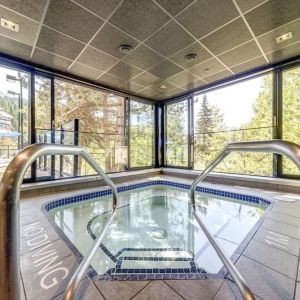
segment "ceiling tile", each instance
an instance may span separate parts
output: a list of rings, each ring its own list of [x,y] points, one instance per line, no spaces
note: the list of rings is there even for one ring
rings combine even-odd
[[[212,57],[212,55],[206,50],[197,42],[194,43],[178,53],[170,57],[171,58],[169,59],[178,64],[184,68],[189,68]],[[196,60],[192,62],[188,62],[185,58],[186,54],[192,54],[190,53],[197,54],[197,56]]]
[[[124,33],[113,26],[109,24],[106,24],[97,35],[93,40],[91,43],[92,46],[112,55],[118,58],[120,58],[124,56],[119,50],[120,45],[129,45],[133,48],[135,48],[138,44],[138,42],[125,33]]]
[[[218,30],[206,37],[200,41],[216,55],[233,48],[234,47],[239,45],[252,39],[252,37],[243,20],[239,18]]]
[[[109,87],[113,87],[119,89],[125,89],[126,85],[126,81],[122,79],[109,74],[105,73],[98,79],[95,81],[99,82],[99,83]]]
[[[299,18],[300,14],[300,1],[294,0],[271,0],[273,1],[268,1],[245,15],[248,22],[255,35],[258,36],[274,29],[297,18]]]
[[[164,58],[153,51],[147,47],[143,45],[140,45],[139,47],[135,49],[128,55],[123,58],[124,61],[131,64],[144,70],[148,69],[152,66],[156,65],[164,60]]]
[[[142,71],[136,68],[135,67],[120,61],[113,67],[109,70],[109,73],[115,76],[128,80],[142,72]]]
[[[187,71],[184,71],[171,77],[167,79],[170,82],[185,89],[191,90],[192,89],[198,87],[202,85],[205,85],[205,82],[198,78],[194,75],[191,73]]]
[[[38,29],[38,23],[20,15],[13,12],[5,8],[1,7],[0,8],[0,16],[5,18],[6,19],[14,22],[18,24],[19,24],[19,32],[15,32],[7,29],[1,26],[0,29],[0,34],[4,35],[11,38],[23,43],[30,45],[33,45]]]
[[[194,39],[187,33],[175,22],[171,22],[165,26],[149,39],[145,43],[152,48],[157,51],[168,57],[169,56],[179,51],[194,42]]]
[[[21,0],[23,1],[17,0],[0,0],[0,5],[2,5],[12,10],[31,18],[37,21],[40,21],[46,4],[47,0],[34,0],[36,1],[28,0]]]
[[[0,36],[0,52],[10,55],[20,58],[24,59],[29,60],[31,54],[32,46],[27,45],[5,37],[4,36]]]
[[[230,76],[232,76],[232,75],[228,70],[224,70],[222,71],[217,73],[204,78],[206,81],[210,83],[218,81],[222,79],[224,79]]]
[[[134,82],[128,81],[126,84],[126,90],[133,93],[136,93],[143,89],[144,89],[144,87],[136,84]]]
[[[252,69],[265,65],[266,65],[266,61],[264,57],[262,56],[259,57],[251,60],[250,60],[235,66],[231,67],[231,70],[236,73],[238,73],[251,70]]]
[[[159,77],[153,75],[153,74],[147,72],[143,72],[145,73],[142,73],[136,77],[131,80],[136,83],[146,87],[155,83],[156,82],[158,82],[160,80]]]
[[[51,0],[45,17],[44,24],[50,27],[73,37],[79,40],[87,43],[100,27],[104,23],[99,18],[79,6],[68,0],[61,1]]]
[[[88,79],[94,80],[100,76],[101,72],[99,71],[79,63],[76,63],[72,65],[72,66],[68,71],[68,72]]]
[[[250,10],[266,1],[267,0],[250,0],[252,1],[246,0],[236,0],[238,5],[243,13],[244,12],[245,12]]]
[[[105,53],[95,49],[91,47],[87,47],[83,52],[78,59],[78,62],[99,70],[105,71],[110,68],[111,66],[117,62],[117,59]]]
[[[219,56],[218,56],[222,61],[224,63],[229,67],[236,65],[259,56],[262,55],[262,54],[257,45],[254,41],[250,41],[229,51],[224,53]]]
[[[166,78],[171,76],[178,72],[182,71],[182,69],[173,63],[169,61],[166,60],[160,64],[156,66],[155,66],[149,70],[150,73],[162,79],[166,79]]]
[[[199,0],[196,2],[187,9],[180,14],[177,18],[196,38],[200,38],[208,34],[212,31],[223,25],[231,20],[235,18],[239,15],[232,1],[233,0],[213,0],[207,1]]]
[[[269,59],[270,63],[276,63],[293,57],[298,56],[299,56],[300,42],[298,42],[296,43],[291,45],[275,51],[267,54],[267,58]]]
[[[110,15],[120,2],[122,0],[108,0],[110,1],[104,0],[77,0],[75,1],[93,12],[99,16],[103,18],[107,18]]]
[[[147,0],[125,0],[121,6],[110,19],[110,22],[117,26],[139,40],[144,40],[150,35],[157,30],[164,24],[169,20],[168,15],[163,12],[160,8],[151,1]]]
[[[176,88],[173,90],[168,92],[169,96],[173,97],[175,96],[179,96],[187,92],[187,91],[183,89],[176,87],[178,88]]]
[[[43,50],[36,47],[32,58],[31,61],[35,63],[49,67],[53,69],[56,69],[61,71],[65,71],[72,62],[71,60],[64,58],[61,57]]]
[[[84,44],[81,43],[60,33],[49,28],[43,26],[41,30],[37,44],[38,47],[54,53],[65,57],[71,59],[75,59],[83,48],[84,48]]]
[[[189,4],[193,2],[195,0],[172,0],[174,1],[166,0],[158,0],[157,2],[167,11],[172,15],[174,16],[176,15],[189,5]]]
[[[213,58],[212,58],[189,69],[190,71],[199,77],[202,78],[209,76],[212,74],[219,72],[225,69],[225,68],[217,59]]]
[[[264,35],[258,38],[258,41],[266,54],[268,52],[274,51],[281,48],[296,42],[300,40],[300,19],[298,19],[288,24],[284,25],[279,28]],[[279,43],[276,42],[276,37],[288,32],[292,32],[293,37],[290,39],[283,42]],[[299,50],[299,55],[300,53],[300,48]]]
[[[138,93],[140,95],[143,97],[145,97],[151,99],[155,99],[159,96],[164,97],[164,93],[159,93],[156,91],[149,88],[147,88],[143,90]]]
[[[169,82],[165,81],[160,81],[153,84],[154,85],[149,86],[149,88],[158,92],[159,93],[169,93],[167,92],[173,89],[177,86]]]
[[[152,98],[154,99],[150,99],[157,102],[159,102],[169,98],[171,96],[167,94],[156,94],[158,95],[154,95],[156,96]]]

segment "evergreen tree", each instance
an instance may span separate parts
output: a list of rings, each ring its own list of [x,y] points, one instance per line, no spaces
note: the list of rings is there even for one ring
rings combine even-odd
[[[200,108],[197,115],[196,131],[196,135],[201,140],[198,151],[207,151],[216,141],[212,137],[214,136],[214,132],[219,131],[224,127],[223,122],[223,116],[220,112],[220,110],[217,106],[209,104],[206,93],[201,99]]]
[[[216,108],[212,106],[208,103],[207,96],[208,95],[204,94],[201,101],[200,108],[198,112],[197,117],[198,120],[196,130],[197,134],[211,133],[213,130],[215,126],[214,111]]]

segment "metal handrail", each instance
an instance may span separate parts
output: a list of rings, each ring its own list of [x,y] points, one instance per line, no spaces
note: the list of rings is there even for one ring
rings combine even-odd
[[[192,184],[190,192],[190,201],[192,205],[194,217],[217,253],[230,274],[236,283],[244,299],[249,300],[255,300],[254,296],[244,279],[212,234],[197,214],[195,202],[195,196],[196,186],[223,160],[232,152],[260,152],[278,154],[285,156],[291,159],[298,167],[300,170],[300,145],[290,142],[282,140],[271,140],[269,141],[238,142],[228,144],[218,155],[201,173],[194,181]]]
[[[73,146],[49,144],[35,144],[27,147],[14,157],[5,171],[0,184],[0,234],[1,238],[0,247],[0,292],[1,298],[5,299],[16,300],[20,298],[20,281],[19,277],[20,267],[20,235],[19,228],[20,216],[19,208],[20,188],[26,172],[30,165],[41,156],[48,155],[81,155],[88,163],[102,178],[105,183],[112,188],[113,199],[112,214],[100,233],[98,238],[91,248],[89,253],[82,261],[73,275],[67,288],[65,299],[73,299],[77,287],[89,264],[89,263],[101,242],[115,214],[117,203],[117,190],[114,184],[100,167],[92,156],[84,149],[77,146]]]

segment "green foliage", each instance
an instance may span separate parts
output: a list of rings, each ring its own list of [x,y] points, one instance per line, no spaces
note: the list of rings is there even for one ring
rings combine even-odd
[[[205,93],[201,100],[200,108],[197,115],[196,124],[197,134],[194,139],[195,159],[195,169],[202,169],[215,158],[218,153],[225,147],[227,143],[235,141],[245,141],[271,139],[273,135],[272,120],[272,76],[268,75],[263,77],[263,83],[257,98],[253,107],[253,115],[250,122],[240,125],[240,127],[233,130],[226,129],[226,125],[223,121],[223,117],[217,107],[213,107],[208,102]],[[232,153],[216,168],[216,171],[234,173],[262,175],[272,175],[272,155],[259,153]]]
[[[138,167],[151,166],[153,163],[153,150],[154,128],[154,123],[153,106],[130,100],[130,163],[131,167]]]
[[[167,164],[177,166],[187,166],[187,161],[188,133],[187,128],[188,118],[188,114],[187,101],[182,101],[172,104],[168,105],[166,110],[167,116],[167,123],[166,136],[167,142],[166,146]]]
[[[87,149],[107,172],[116,172],[125,170],[128,166],[127,157],[127,138],[124,111],[124,107],[125,103],[124,98],[65,81],[55,80],[55,123],[58,136],[62,126],[71,122],[75,119],[79,119],[79,144]],[[131,114],[139,116],[143,119],[130,127],[131,137],[130,143],[131,155],[131,166],[136,167],[147,166],[152,164],[153,131],[153,115],[152,106],[133,101],[131,101]],[[50,82],[47,80],[37,80],[36,95],[37,127],[44,129],[38,131],[40,135],[50,130]],[[81,175],[87,175],[95,173],[84,161],[80,160],[81,171]],[[64,170],[72,170],[72,160],[65,156],[64,161]],[[68,140],[72,140],[72,136],[68,135]]]
[[[300,144],[300,66],[283,72],[283,81],[282,88],[283,86],[282,103],[283,116],[282,119],[282,138],[286,140],[294,142]],[[283,173],[290,175],[300,175],[300,173],[298,169],[292,162],[285,158],[283,158]]]

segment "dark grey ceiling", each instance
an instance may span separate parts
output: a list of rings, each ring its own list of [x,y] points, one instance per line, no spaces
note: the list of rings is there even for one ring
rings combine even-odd
[[[0,51],[36,63],[93,80],[98,83],[154,100],[160,100],[179,95],[213,82],[261,66],[277,62],[300,55],[300,0],[294,0],[159,0],[4,0],[0,0],[0,16],[20,24],[20,29],[18,33],[0,27]],[[277,36],[292,31],[293,38],[279,44],[274,40]],[[119,51],[120,44],[130,44],[134,50],[126,56]],[[192,62],[186,62],[185,55],[196,52],[198,58]]]

